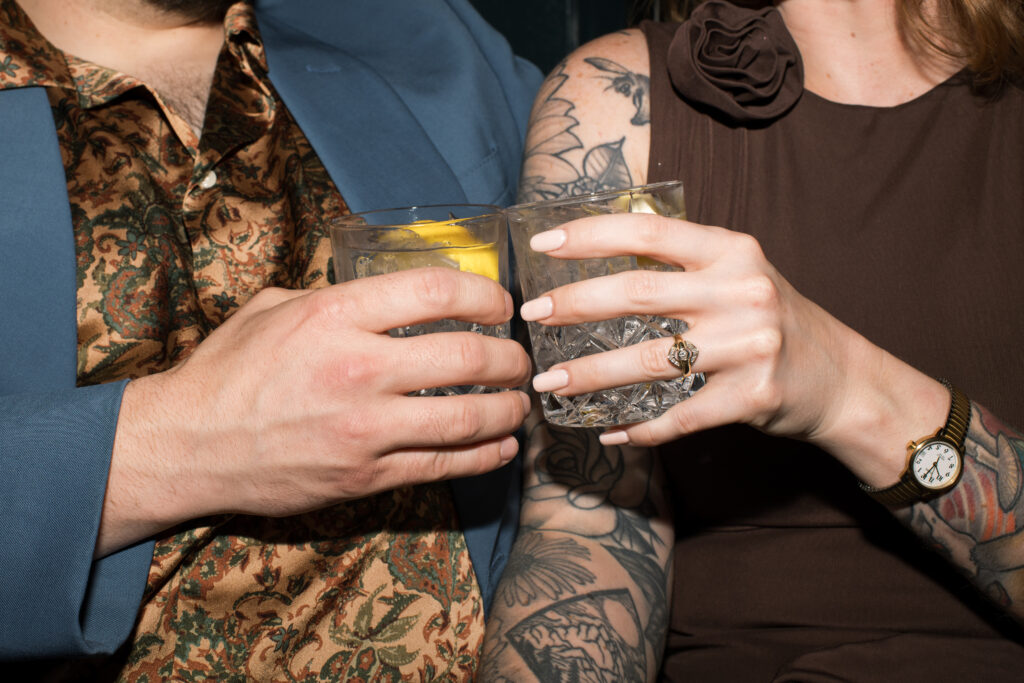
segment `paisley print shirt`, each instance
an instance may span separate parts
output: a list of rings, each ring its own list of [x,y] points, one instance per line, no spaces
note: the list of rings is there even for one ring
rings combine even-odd
[[[200,137],[157,92],[135,78],[61,52],[42,37],[13,0],[0,0],[0,88],[44,86],[50,99],[63,156],[77,248],[78,318],[78,381],[83,385],[144,376],[179,364],[215,328],[263,287],[313,288],[328,284],[330,251],[327,224],[348,209],[310,145],[273,89],[252,8],[242,1],[231,8]],[[64,666],[67,677],[124,681],[470,680],[474,677],[483,637],[482,600],[446,484],[399,490],[305,515],[278,520],[237,516],[194,521],[158,539],[135,634],[119,656],[85,667],[82,662]],[[60,665],[45,673],[39,664],[36,678],[62,677]]]

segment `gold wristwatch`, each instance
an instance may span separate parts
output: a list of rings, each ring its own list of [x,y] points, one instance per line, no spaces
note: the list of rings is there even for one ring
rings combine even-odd
[[[967,397],[946,379],[938,380],[951,391],[951,404],[946,423],[934,434],[909,443],[907,447],[909,455],[907,465],[896,484],[883,488],[877,488],[861,483],[861,488],[878,501],[889,507],[899,507],[922,501],[941,494],[955,486],[962,472],[964,455],[964,443],[970,419],[970,403]]]

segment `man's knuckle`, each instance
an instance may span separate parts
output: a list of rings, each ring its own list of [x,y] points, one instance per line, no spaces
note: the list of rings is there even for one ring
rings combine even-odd
[[[356,387],[364,391],[375,383],[376,378],[381,373],[380,364],[375,356],[365,353],[351,352],[338,356],[332,360],[328,369],[323,375],[331,384],[342,387]]]
[[[414,289],[420,302],[430,310],[441,311],[447,310],[458,301],[460,294],[460,287],[456,281],[455,274],[451,269],[441,268],[431,268],[420,271],[418,281]]]
[[[323,289],[311,293],[305,299],[308,320],[322,328],[334,328],[348,317],[347,309],[350,304],[346,298],[335,295],[333,290]]]
[[[374,436],[379,434],[379,428],[372,416],[364,411],[355,408],[347,410],[344,418],[333,423],[333,434],[331,434],[331,441],[338,444],[344,444],[353,451],[359,450],[358,446],[364,447],[373,440]]]
[[[436,443],[442,446],[450,446],[475,440],[480,430],[480,418],[466,403],[445,401],[445,410],[432,406],[422,408],[417,421],[419,433],[428,435],[430,443]]]
[[[259,291],[252,297],[251,301],[263,306],[269,307],[282,302],[287,298],[287,290],[279,287],[266,287]]]
[[[488,368],[487,356],[484,346],[483,336],[471,333],[453,335],[446,341],[449,345],[449,356],[458,367],[471,376],[478,376]]]
[[[425,406],[418,411],[414,423],[415,432],[424,436],[423,443],[447,443],[446,439],[448,432],[448,427],[444,422],[445,416],[440,414],[439,411],[431,406]]]
[[[438,450],[431,454],[425,462],[424,476],[430,481],[436,481],[448,478],[453,468],[454,460],[452,451]]]
[[[381,488],[380,484],[383,472],[377,460],[360,466],[345,468],[343,475],[338,481],[338,485],[346,494],[346,498],[355,498],[375,493]]]
[[[483,430],[483,419],[478,411],[467,404],[461,404],[454,411],[452,424],[450,425],[451,437],[455,443],[471,443],[479,440]]]

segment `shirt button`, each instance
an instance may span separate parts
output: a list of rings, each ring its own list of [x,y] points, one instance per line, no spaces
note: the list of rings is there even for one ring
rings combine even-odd
[[[217,176],[215,171],[211,170],[203,177],[199,184],[202,189],[207,190],[213,187],[217,182]]]

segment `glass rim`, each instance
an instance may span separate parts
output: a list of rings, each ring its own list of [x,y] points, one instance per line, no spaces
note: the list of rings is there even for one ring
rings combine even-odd
[[[683,186],[683,180],[670,180],[618,189],[608,190],[565,197],[540,200],[518,204],[508,207],[505,211],[510,214],[515,213],[522,213],[542,209],[594,202],[618,196],[640,194],[675,186]]]
[[[385,224],[353,223],[349,222],[362,217],[399,212],[406,212],[411,213],[418,210],[452,208],[473,208],[486,209],[482,212],[471,216],[449,220],[445,224],[454,225],[487,217],[505,215],[504,208],[491,204],[461,203],[439,203],[396,207],[392,208],[375,209],[347,214],[334,219],[330,223],[331,229],[350,230],[363,230],[371,228],[387,229],[392,228],[406,228],[410,223],[389,223]]]

